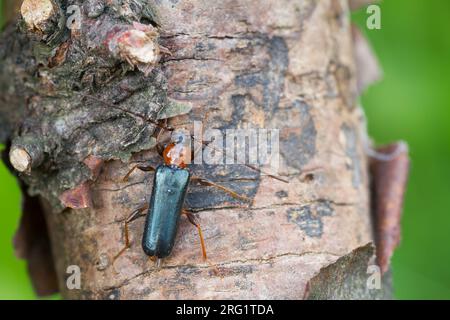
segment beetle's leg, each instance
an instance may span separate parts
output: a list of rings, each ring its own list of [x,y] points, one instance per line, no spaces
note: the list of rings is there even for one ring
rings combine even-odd
[[[113,262],[123,254],[131,245],[129,238],[129,229],[128,225],[137,218],[142,215],[142,213],[149,209],[149,204],[145,204],[134,211],[128,216],[124,223],[124,231],[125,245],[119,252],[119,253],[114,256],[113,261]]]
[[[136,164],[138,165],[133,166],[125,176],[123,179],[124,182],[128,181],[129,178],[133,172],[137,169],[138,169],[145,172],[156,171],[155,167],[149,164],[145,165],[141,164]],[[160,139],[164,131],[162,129],[164,128],[160,128],[156,138],[156,148],[159,155],[162,156],[164,148],[163,148],[159,142]],[[165,123],[167,126],[167,120],[166,118]]]
[[[223,186],[215,183],[209,180],[196,176],[192,176],[190,181],[194,180],[199,182],[200,184],[214,187],[219,189],[231,195],[232,197],[240,199],[247,202],[252,203],[252,200],[246,196],[240,195],[234,191]]]
[[[145,172],[155,171],[156,170],[154,166],[147,164],[148,165],[138,164],[134,166],[133,166],[125,176],[123,179],[124,182],[128,181],[129,178],[133,172],[137,169],[138,169]]]
[[[187,218],[189,222],[195,226],[197,228],[200,240],[203,258],[206,262],[207,259],[207,256],[205,243],[203,235],[202,230],[199,224],[196,220],[194,215],[190,212],[184,209],[183,208],[182,214],[186,215]]]
[[[161,144],[157,144],[156,148],[158,153],[162,158],[163,156],[164,148]]]
[[[218,267],[212,264],[207,258],[206,248],[202,230],[198,222],[197,222],[193,213],[185,209],[183,209],[181,213],[187,216],[189,222],[195,226],[197,228],[201,244],[203,258],[205,262],[206,262],[211,266],[213,271],[215,275],[223,277],[222,276],[222,274]]]

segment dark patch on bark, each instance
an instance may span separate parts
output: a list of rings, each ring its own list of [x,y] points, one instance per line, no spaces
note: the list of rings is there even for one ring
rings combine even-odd
[[[231,101],[233,106],[233,112],[231,118],[231,123],[236,125],[240,123],[243,119],[245,114],[245,105],[247,97],[246,95],[236,94],[238,95],[234,95],[231,97]]]
[[[274,194],[279,198],[281,199],[283,198],[287,198],[288,196],[288,192],[283,190],[279,191]]]
[[[245,89],[250,89],[258,86],[262,86],[262,97],[263,95],[262,107],[268,116],[271,116],[276,109],[278,109],[281,95],[284,89],[285,74],[289,64],[288,48],[285,40],[281,37],[266,38],[268,37],[266,35],[262,35],[254,45],[256,50],[267,50],[269,58],[265,69],[255,73],[238,75],[235,80],[236,86]],[[251,97],[251,91],[247,92]]]
[[[297,224],[300,228],[307,235],[310,237],[316,237],[320,238],[323,233],[323,217],[328,217],[334,215],[334,210],[331,205],[328,201],[318,201],[318,202],[299,207],[300,208],[292,208],[288,209],[287,213],[287,217],[288,221]]]
[[[271,59],[270,60],[267,76],[268,82],[264,87],[264,91],[263,93],[265,110],[267,115],[271,115],[270,111],[276,110],[279,106],[280,98],[284,88],[285,74],[289,64],[288,48],[285,40],[281,37],[273,37],[270,41],[269,51]]]
[[[99,299],[103,300],[120,300],[121,294],[121,293],[119,289],[113,289],[112,291],[106,292],[104,296]]]
[[[311,107],[303,102],[296,99],[292,105],[292,109],[296,109],[300,114],[301,117],[299,126],[301,131],[299,135],[297,132],[288,133],[286,138],[281,141],[280,146],[280,151],[282,155],[291,166],[299,170],[313,158],[316,152],[316,144],[317,132],[313,118],[310,112]],[[287,113],[285,117],[288,117]]]

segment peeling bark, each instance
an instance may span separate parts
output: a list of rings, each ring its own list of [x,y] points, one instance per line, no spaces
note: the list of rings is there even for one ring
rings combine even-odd
[[[321,269],[319,273],[311,279],[307,286],[306,294],[305,298],[312,300],[343,300],[366,299],[391,299],[391,274],[386,274],[382,275],[374,274],[374,278],[379,276],[379,279],[374,279],[374,283],[370,283],[372,279],[368,278],[369,265],[375,265],[373,262],[374,248],[372,244],[367,244],[338,259],[333,263]],[[330,277],[335,280],[329,281]]]
[[[299,299],[305,297],[307,289],[334,281],[334,271],[322,277],[324,269],[373,241],[370,208],[368,165],[364,144],[368,141],[360,111],[356,104],[357,82],[348,1],[232,0],[147,1],[139,0],[110,1],[90,0],[86,1],[56,1],[64,12],[69,4],[80,4],[83,17],[82,30],[71,31],[58,22],[45,37],[30,34],[30,30],[10,25],[3,35],[0,47],[0,87],[3,94],[0,106],[0,139],[14,143],[26,137],[43,146],[44,160],[19,177],[28,185],[28,192],[41,198],[49,228],[60,291],[65,298],[140,299],[220,298],[225,299]],[[173,253],[158,269],[143,252],[140,245],[143,217],[130,223],[131,248],[113,262],[113,258],[124,245],[123,223],[132,211],[148,200],[152,186],[152,173],[135,172],[127,183],[122,181],[132,162],[147,160],[156,165],[161,161],[155,149],[156,120],[168,117],[170,126],[192,130],[192,121],[201,121],[204,128],[228,129],[237,128],[280,128],[280,174],[288,179],[288,183],[281,182],[242,165],[191,165],[192,174],[214,181],[254,200],[251,206],[216,189],[192,183],[186,201],[186,208],[196,212],[203,229],[209,256],[209,264],[202,261],[196,230],[186,221],[182,221]],[[130,49],[120,55],[110,43],[120,32],[155,29],[154,36],[137,41],[155,41],[154,45],[171,51],[150,68],[130,56]],[[65,285],[66,267],[77,264],[82,270],[82,290],[68,290]],[[347,288],[359,287],[367,275],[360,272],[346,283]],[[354,273],[350,267],[341,272]]]
[[[372,159],[370,167],[373,178],[373,211],[376,218],[375,225],[375,235],[377,247],[377,260],[383,274],[389,270],[390,260],[396,247],[400,244],[401,217],[403,209],[403,201],[406,188],[409,171],[410,162],[408,154],[408,148],[407,144],[403,142],[377,148],[379,154],[378,158]]]

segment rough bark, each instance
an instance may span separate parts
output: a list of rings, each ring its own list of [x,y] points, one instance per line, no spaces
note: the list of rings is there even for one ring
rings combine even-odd
[[[389,296],[389,285],[375,291],[366,289],[367,266],[373,253],[369,243],[373,242],[369,189],[368,163],[365,152],[367,140],[363,116],[356,103],[357,83],[348,1],[267,0],[109,1],[57,1],[63,13],[70,3],[82,6],[83,28],[75,33],[61,26],[59,16],[45,35],[29,31],[22,20],[18,29],[11,25],[4,33],[1,47],[1,75],[0,138],[17,146],[29,143],[38,148],[43,159],[20,174],[31,195],[39,196],[45,209],[60,290],[65,298],[127,299],[232,298],[293,299],[306,298],[380,298]],[[196,212],[204,232],[210,264],[202,262],[196,230],[186,220],[182,221],[173,254],[158,269],[143,252],[140,245],[144,218],[139,218],[130,225],[131,247],[113,263],[113,258],[124,245],[123,222],[132,210],[148,200],[152,185],[152,174],[136,172],[128,183],[121,181],[133,161],[149,159],[155,164],[160,163],[155,147],[153,121],[192,110],[186,114],[170,118],[170,126],[191,128],[192,120],[202,121],[204,128],[228,129],[257,127],[280,129],[280,174],[288,179],[288,184],[274,179],[242,165],[220,166],[195,165],[190,168],[195,175],[208,178],[253,199],[251,206],[210,187],[191,184],[185,207]],[[159,44],[172,52],[150,68],[110,48],[111,31],[120,32],[136,28],[133,22],[140,23],[139,28],[157,28]],[[78,265],[82,271],[82,290],[67,290],[66,270],[69,265]]]

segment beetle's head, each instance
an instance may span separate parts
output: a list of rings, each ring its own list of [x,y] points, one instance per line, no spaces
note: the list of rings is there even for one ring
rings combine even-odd
[[[171,139],[171,143],[167,145],[163,152],[163,156],[165,164],[179,167],[184,168],[189,164],[191,159],[190,144],[190,135],[183,131],[173,131]]]

